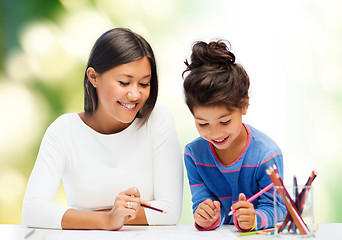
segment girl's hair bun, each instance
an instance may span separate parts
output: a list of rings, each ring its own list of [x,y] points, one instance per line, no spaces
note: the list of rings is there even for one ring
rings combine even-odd
[[[183,84],[186,102],[191,112],[195,106],[207,106],[219,104],[224,104],[230,112],[232,107],[241,108],[248,105],[248,100],[249,78],[246,72],[242,66],[235,62],[235,56],[230,50],[230,42],[223,40],[219,40],[206,43],[202,41],[197,42],[193,45],[190,60],[192,62],[185,61],[186,68],[182,75],[184,80]]]
[[[209,43],[208,43],[201,41],[197,42],[193,45],[191,59],[191,66],[187,65],[190,67],[197,67],[203,64],[213,64],[224,65],[235,64],[235,56],[231,51],[230,53],[229,48],[226,43],[222,40],[217,40],[219,41],[213,41]]]

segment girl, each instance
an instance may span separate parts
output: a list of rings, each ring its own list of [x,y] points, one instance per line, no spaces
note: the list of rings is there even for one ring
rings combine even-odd
[[[185,164],[187,171],[192,195],[194,219],[196,228],[200,230],[209,230],[217,228],[221,224],[234,224],[240,231],[248,231],[274,227],[274,220],[273,195],[272,191],[267,192],[251,203],[245,200],[250,197],[271,183],[271,178],[265,173],[268,167],[276,164],[282,178],[283,172],[283,165],[282,152],[273,140],[261,132],[249,125],[242,123],[242,116],[247,113],[249,102],[248,90],[249,86],[249,78],[243,67],[235,62],[235,56],[228,48],[224,41],[213,41],[208,44],[204,42],[196,42],[192,48],[191,63],[185,61],[187,68],[183,73],[184,81],[185,101],[194,117],[196,128],[201,136],[185,146]],[[285,213],[285,206],[281,206],[278,215],[281,220]],[[229,215],[230,210],[238,209],[233,216]]]
[[[97,40],[91,52],[85,72],[84,83],[85,96],[84,101],[84,112],[64,114],[49,126],[42,141],[35,165],[28,183],[23,203],[23,223],[29,227],[75,229],[95,229],[118,230],[125,224],[138,224],[161,225],[176,224],[181,214],[183,177],[182,156],[172,116],[168,110],[161,106],[155,106],[158,90],[158,82],[154,54],[148,42],[139,35],[127,29],[117,28],[106,32]],[[69,206],[62,206],[52,203],[62,178]],[[141,207],[141,202],[165,210],[165,214]]]

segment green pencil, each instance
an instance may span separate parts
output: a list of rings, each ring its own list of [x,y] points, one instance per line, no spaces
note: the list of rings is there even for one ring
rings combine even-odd
[[[267,229],[256,231],[254,231],[239,233],[238,236],[245,236],[257,234],[268,235],[273,235],[274,233],[274,228],[270,228],[272,229]]]
[[[249,231],[251,232],[247,232],[239,233],[239,236],[244,236],[253,235],[258,233],[258,231]]]

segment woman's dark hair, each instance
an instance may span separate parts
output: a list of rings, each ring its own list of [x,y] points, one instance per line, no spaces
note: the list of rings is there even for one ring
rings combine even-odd
[[[88,78],[86,73],[88,68],[90,67],[94,68],[97,73],[101,74],[117,66],[138,60],[146,56],[148,58],[151,68],[150,93],[149,97],[143,107],[138,113],[136,117],[142,118],[142,125],[146,122],[154,107],[157,99],[158,91],[158,80],[156,67],[156,63],[153,51],[150,45],[144,38],[128,29],[122,28],[115,28],[106,32],[99,37],[92,48],[85,73],[84,80],[84,111],[90,113],[96,111],[98,104],[98,98],[96,90]]]
[[[187,67],[183,73],[184,83],[183,84],[185,96],[185,101],[192,113],[195,106],[206,106],[222,104],[226,106],[228,110],[232,110],[232,107],[239,108],[246,106],[248,97],[249,82],[249,78],[243,67],[235,62],[235,55],[231,52],[226,44],[222,39],[217,41],[213,41],[208,44],[202,41],[197,42],[193,45],[190,64],[186,59],[185,63]],[[185,73],[188,73],[185,78],[184,77]]]

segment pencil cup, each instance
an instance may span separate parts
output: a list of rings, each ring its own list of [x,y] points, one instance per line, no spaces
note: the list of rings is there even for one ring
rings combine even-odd
[[[279,186],[275,187],[274,196],[274,220],[276,226],[274,234],[280,237],[287,237],[291,238],[296,237],[313,237],[315,232],[314,215],[313,186],[300,186],[300,185],[296,187],[292,186],[279,187]],[[285,208],[285,215],[283,214]]]

